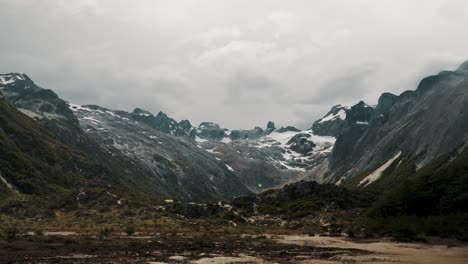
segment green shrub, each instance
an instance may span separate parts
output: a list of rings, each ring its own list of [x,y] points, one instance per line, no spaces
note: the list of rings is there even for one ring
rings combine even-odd
[[[101,240],[103,240],[111,236],[114,231],[115,230],[111,227],[104,227],[106,228],[102,228],[99,232],[99,236],[97,237]]]
[[[126,226],[125,229],[125,233],[129,236],[133,235],[135,232],[135,228],[133,224],[130,224]]]
[[[9,227],[11,228],[6,228],[4,231],[5,236],[8,241],[10,241],[15,240],[18,234],[18,230],[14,227]]]

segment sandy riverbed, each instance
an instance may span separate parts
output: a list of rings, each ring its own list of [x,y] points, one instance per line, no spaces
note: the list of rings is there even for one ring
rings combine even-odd
[[[348,261],[353,261],[369,263],[392,263],[397,262],[421,264],[431,263],[456,264],[468,264],[468,246],[449,247],[444,245],[432,245],[416,243],[401,243],[381,241],[379,242],[359,243],[344,238],[324,237],[294,236],[284,236],[276,240],[282,243],[288,244],[305,245],[336,248],[350,249],[350,248],[370,251],[375,253],[369,255],[349,256],[339,256],[334,260],[304,260],[298,263],[308,264],[311,263],[342,263]]]

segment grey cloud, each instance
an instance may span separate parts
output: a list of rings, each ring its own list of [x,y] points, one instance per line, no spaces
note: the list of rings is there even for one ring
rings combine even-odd
[[[351,104],[358,100],[374,103],[382,92],[399,93],[406,89],[414,89],[420,78],[444,69],[453,69],[468,57],[468,36],[463,33],[468,22],[468,5],[462,0],[442,0],[386,1],[378,5],[372,0],[340,1],[317,1],[301,0],[289,2],[277,0],[208,0],[201,2],[197,0],[166,1],[160,0],[88,0],[74,1],[52,0],[0,0],[0,24],[2,28],[0,40],[0,72],[23,72],[29,75],[41,86],[53,89],[66,99],[81,104],[95,103],[111,108],[130,110],[136,107],[142,107],[154,112],[162,110],[179,119],[189,119],[194,123],[210,120],[231,128],[250,128],[272,120],[285,125],[294,124],[306,127],[329,110],[334,103]]]
[[[338,74],[325,81],[313,95],[313,96],[302,101],[302,103],[309,104],[332,104],[340,102],[359,99],[364,97],[364,95],[370,87],[366,82],[371,78],[373,74],[377,69],[377,65],[362,65],[360,66],[356,66],[350,69],[345,69],[344,72]]]
[[[250,72],[242,71],[232,76],[226,83],[227,93],[225,99],[225,103],[233,103],[238,104],[246,101],[253,100],[258,103],[259,99],[267,100],[273,95],[277,94],[278,87],[276,82],[263,75]]]

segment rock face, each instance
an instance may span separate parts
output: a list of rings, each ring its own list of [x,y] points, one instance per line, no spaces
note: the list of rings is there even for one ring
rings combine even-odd
[[[193,138],[197,138],[197,137],[201,139],[208,140],[218,141],[224,139],[227,135],[226,133],[227,129],[222,129],[218,124],[211,122],[202,122],[200,125],[192,130],[190,136]]]
[[[136,120],[146,124],[155,129],[167,134],[178,136],[188,136],[192,127],[189,121],[185,120],[179,123],[175,120],[167,116],[167,114],[160,112],[155,116],[148,111],[140,109],[141,108],[136,108],[133,112],[133,118]]]
[[[347,123],[345,121],[349,107],[342,106],[338,105],[332,107],[332,109],[322,118],[314,122],[313,127],[312,125],[312,130],[315,134],[323,136],[330,136],[337,137],[341,133]]]
[[[230,139],[233,140],[251,139],[255,139],[259,138],[265,134],[265,132],[262,128],[258,127],[256,127],[252,130],[232,130],[229,136]]]
[[[286,127],[282,127],[276,130],[276,131],[280,133],[289,132],[298,132],[302,131],[292,126],[288,126]]]
[[[368,107],[362,102],[352,107],[346,114],[346,124],[338,136],[330,161],[329,171],[327,176],[329,181],[349,182],[358,175],[363,176],[373,174],[377,179],[389,174],[399,166],[404,166],[415,170],[442,156],[451,154],[465,146],[468,138],[468,78],[467,63],[463,63],[457,71],[443,71],[436,75],[428,77],[422,80],[415,91],[407,91],[398,96],[386,93],[381,96],[376,107]],[[391,164],[386,164],[391,160]]]

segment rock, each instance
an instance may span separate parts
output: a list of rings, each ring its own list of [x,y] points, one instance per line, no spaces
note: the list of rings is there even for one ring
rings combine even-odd
[[[287,143],[287,145],[290,145],[290,149],[294,151],[302,154],[305,155],[313,150],[314,146],[315,148],[317,146],[311,141],[307,139],[311,137],[311,135],[307,133],[298,133],[290,139]]]

